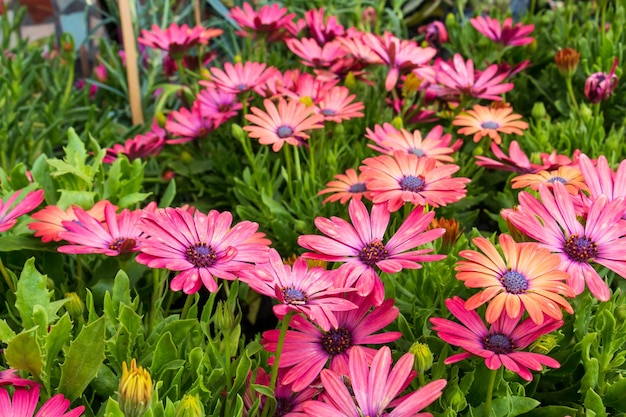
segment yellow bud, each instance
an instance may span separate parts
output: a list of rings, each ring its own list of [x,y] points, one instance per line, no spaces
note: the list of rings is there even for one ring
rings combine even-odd
[[[551,333],[549,334],[545,334],[539,337],[536,341],[532,343],[530,347],[530,351],[533,352],[542,354],[546,355],[555,348],[558,344],[559,338],[557,334]]]
[[[403,96],[407,97],[412,95],[417,92],[421,85],[424,79],[418,77],[415,73],[411,73],[406,76],[403,87]]]
[[[351,88],[353,88],[356,84],[356,78],[352,72],[350,70],[346,76],[344,83],[346,87]]]
[[[209,70],[205,68],[201,68],[203,69],[200,69],[200,75],[202,79],[207,80],[211,80],[211,74]]]
[[[434,358],[432,352],[429,348],[427,344],[416,342],[410,347],[409,351],[413,354],[415,358],[414,365],[415,370],[419,373],[423,373],[428,370],[432,367]]]
[[[187,163],[187,164],[192,162],[193,160],[193,156],[188,152],[187,151],[183,151],[180,155],[180,160],[181,158],[182,162]]]
[[[189,395],[185,395],[176,408],[175,417],[205,417],[204,411],[197,395]]]
[[[308,96],[304,96],[300,98],[299,101],[304,104],[308,107],[313,105],[314,104],[312,98]]]
[[[78,295],[74,292],[64,294],[66,298],[70,298],[70,301],[64,306],[72,318],[78,318],[83,316],[84,309],[84,305],[82,301]]]
[[[391,123],[394,128],[398,129],[398,130],[403,128],[403,119],[400,117],[398,116],[394,118]]]
[[[119,387],[119,402],[120,408],[126,417],[141,417],[146,411],[149,406],[153,391],[152,382],[149,372],[142,367],[136,365],[136,361],[133,357],[129,369],[124,361],[122,365],[122,376]]]
[[[156,115],[156,119],[157,123],[160,127],[164,127],[167,121],[167,117],[161,112],[158,112]]]
[[[234,58],[234,63],[241,63],[243,60],[241,56],[242,55],[236,55]]]

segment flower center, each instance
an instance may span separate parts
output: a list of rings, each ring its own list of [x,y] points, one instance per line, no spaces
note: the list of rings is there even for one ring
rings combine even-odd
[[[569,236],[564,246],[564,251],[569,257],[571,259],[577,262],[586,262],[598,255],[598,245],[592,240],[584,236],[580,237],[576,234]]]
[[[423,157],[425,155],[422,149],[416,148],[412,148],[409,152],[414,155],[415,155],[419,157]]]
[[[501,334],[494,334],[486,336],[483,340],[483,344],[484,348],[493,352],[497,354],[507,354],[513,351],[514,346],[511,340],[507,337]]]
[[[352,337],[350,331],[344,328],[340,328],[338,329],[330,329],[329,331],[322,335],[322,347],[324,351],[331,355],[341,354],[347,350],[352,346]]]
[[[279,397],[277,398],[276,399],[276,409],[274,413],[274,417],[282,417],[291,412],[293,408],[293,406],[292,402],[290,398]]]
[[[238,85],[237,84],[236,89],[239,91],[243,91],[247,89],[247,84],[243,83]]]
[[[554,177],[552,177],[546,181],[549,183],[552,183],[559,182],[563,184],[565,184],[568,182],[564,178],[556,176]]]
[[[500,280],[503,285],[508,293],[516,294],[520,294],[525,292],[528,288],[528,282],[526,278],[521,274],[516,271],[510,270],[501,276]]]
[[[320,112],[325,116],[333,116],[337,113],[334,110],[330,109],[324,109]]]
[[[366,265],[371,267],[377,264],[376,263],[385,259],[390,255],[381,241],[376,239],[370,243],[363,247],[359,253],[359,259]]]
[[[400,182],[401,189],[404,191],[418,192],[423,190],[425,183],[425,178],[422,176],[414,176],[410,175],[402,178]]]
[[[214,265],[217,260],[217,256],[215,251],[212,247],[203,242],[201,242],[188,247],[185,253],[186,258],[188,262],[189,262],[197,268],[208,268]]]
[[[121,254],[131,252],[135,244],[134,239],[130,239],[122,237],[120,237],[113,240],[109,245],[109,249],[116,251]]]
[[[284,125],[282,126],[280,126],[277,130],[277,134],[279,138],[285,138],[289,137],[293,134],[293,130],[291,127]]]
[[[364,183],[356,183],[352,185],[351,185],[349,189],[347,190],[351,193],[361,193],[366,191],[366,187]]]
[[[308,297],[306,293],[299,289],[292,287],[286,287],[281,290],[283,295],[285,304],[300,305],[304,305],[308,301]]]
[[[484,129],[496,129],[500,127],[500,126],[497,122],[491,121],[486,121],[481,124],[481,127]]]

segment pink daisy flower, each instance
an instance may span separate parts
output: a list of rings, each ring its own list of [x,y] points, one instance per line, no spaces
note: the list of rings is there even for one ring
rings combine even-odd
[[[17,369],[7,369],[0,372],[0,386],[8,385],[12,385],[16,387],[30,387],[38,385],[38,383],[34,381],[28,379],[22,378],[17,375]]]
[[[497,74],[498,66],[494,64],[490,66],[478,75],[474,70],[473,60],[469,59],[465,62],[460,54],[455,54],[453,60],[454,67],[445,62],[441,61],[439,65],[440,71],[437,72],[437,82],[445,86],[447,94],[456,95],[465,95],[476,98],[482,98],[497,101],[502,101],[500,95],[511,90],[515,86],[511,83],[501,84],[503,80],[507,77],[507,73]]]
[[[513,26],[511,17],[506,18],[501,25],[499,20],[489,17],[478,16],[478,17],[470,19],[470,22],[475,29],[490,39],[505,46],[520,46],[529,44],[535,41],[533,37],[528,36],[534,29],[534,24],[526,25],[519,23]]]
[[[626,221],[620,219],[626,209],[622,198],[609,201],[608,197],[602,195],[591,203],[586,220],[582,223],[577,217],[572,198],[563,184],[555,182],[552,187],[539,186],[541,201],[526,192],[521,192],[518,197],[520,204],[515,211],[508,212],[507,219],[522,232],[539,242],[542,246],[559,255],[561,259],[560,269],[568,272],[570,276],[567,283],[577,295],[583,292],[586,283],[593,295],[601,301],[607,301],[611,294],[609,288],[591,264],[597,263],[615,272],[622,277],[626,277],[626,262],[623,255],[626,250]]]
[[[232,213],[212,210],[207,215],[195,209],[192,214],[182,208],[167,208],[157,210],[153,213],[146,212],[137,227],[147,235],[142,242],[141,252],[135,260],[152,268],[164,268],[174,271],[181,271],[171,282],[171,290],[192,294],[198,291],[203,284],[211,292],[216,292],[218,287],[214,277],[230,280],[237,279],[237,274],[240,270],[253,267],[251,264],[260,259],[266,259],[270,242],[263,233],[256,232],[259,224],[247,221],[240,222],[232,228]]]
[[[244,64],[238,62],[234,65],[227,61],[224,65],[224,70],[214,67],[210,69],[212,78],[211,82],[203,81],[199,83],[204,86],[215,86],[220,90],[227,93],[238,94],[253,90],[259,95],[263,95],[263,85],[267,79],[271,77],[277,70],[273,67],[266,67],[266,63],[247,62]]]
[[[34,219],[39,221],[28,223],[28,228],[35,231],[34,236],[41,237],[42,242],[46,243],[52,241],[58,242],[62,239],[59,233],[69,231],[62,225],[66,221],[78,222],[78,218],[75,213],[74,209],[79,207],[72,204],[68,209],[64,210],[57,206],[52,205],[46,207],[30,216]],[[110,202],[106,200],[101,200],[94,204],[92,208],[86,211],[86,213],[100,223],[105,221],[104,209]],[[114,210],[118,210],[116,206],[113,206]]]
[[[179,144],[204,139],[217,127],[218,121],[212,117],[208,117],[202,112],[200,103],[196,102],[190,109],[183,108],[171,112],[165,125],[165,130],[174,138],[165,140],[169,144]]]
[[[605,194],[609,200],[626,197],[626,160],[623,160],[618,166],[617,171],[613,171],[609,165],[605,156],[601,155],[597,160],[596,165],[591,161],[587,155],[581,153],[580,158],[580,167],[585,181],[590,191],[590,198],[594,200]]]
[[[338,323],[334,313],[357,308],[357,306],[344,298],[336,296],[352,290],[348,288],[335,288],[333,284],[335,271],[327,271],[320,267],[308,269],[306,260],[300,257],[296,259],[293,268],[284,264],[278,252],[274,249],[269,249],[269,263],[258,263],[255,269],[240,271],[240,279],[245,282],[253,289],[259,293],[278,300],[279,304],[274,305],[273,311],[281,320],[290,311],[296,311],[304,314],[327,332],[331,326],[337,327]]]
[[[404,269],[418,269],[422,266],[417,262],[425,262],[443,259],[446,255],[428,254],[432,249],[411,250],[421,245],[431,242],[444,234],[444,229],[426,230],[434,216],[434,212],[424,212],[422,206],[414,209],[391,238],[384,244],[384,235],[390,219],[390,214],[386,204],[374,205],[370,215],[361,200],[351,199],[348,209],[352,224],[343,219],[336,217],[329,219],[318,217],[314,221],[317,228],[328,236],[303,235],[298,238],[298,244],[311,252],[304,253],[302,257],[333,262],[343,262],[338,271],[336,287],[348,287],[355,284],[359,295],[365,296],[371,293],[375,304],[380,304],[384,297],[384,288],[375,267],[387,273],[396,273]]]
[[[172,23],[169,27],[164,30],[154,24],[151,31],[143,30],[137,40],[139,44],[145,45],[157,49],[163,50],[176,57],[180,56],[190,49],[198,45],[206,45],[211,38],[221,35],[224,32],[220,29],[197,26],[192,29],[186,24],[180,26],[176,23]]]
[[[322,100],[316,106],[315,112],[322,115],[325,121],[332,121],[340,124],[344,120],[349,120],[353,118],[359,118],[364,116],[361,110],[364,110],[364,106],[362,102],[353,102],[356,97],[356,94],[350,94],[350,90],[346,87],[341,86],[337,86],[332,88],[327,92]]]
[[[165,145],[165,140],[166,134],[165,130],[161,128],[155,120],[152,126],[152,130],[145,133],[136,135],[134,138],[129,139],[123,144],[116,144],[111,148],[106,149],[106,154],[103,160],[104,163],[113,163],[117,158],[119,154],[126,155],[129,160],[142,159],[149,157],[153,157],[159,154]]]
[[[491,150],[498,160],[496,160],[483,156],[475,156],[478,160],[477,165],[482,166],[486,168],[512,172],[527,173],[535,173],[547,168],[543,165],[533,164],[525,153],[521,149],[518,142],[514,140],[509,144],[509,156],[507,156],[496,142],[492,141],[491,146]]]
[[[401,151],[395,151],[392,156],[382,155],[364,160],[361,169],[374,203],[386,203],[388,208],[392,212],[398,211],[407,201],[414,205],[440,207],[458,201],[466,195],[465,185],[471,181],[467,178],[454,178],[450,176],[461,168],[453,163],[438,166],[435,158],[423,158]]]
[[[473,356],[484,358],[486,366],[492,370],[496,370],[503,366],[528,381],[532,380],[531,370],[542,371],[542,364],[554,368],[560,367],[559,362],[545,355],[523,351],[526,347],[542,335],[552,332],[562,326],[563,322],[547,317],[541,325],[537,325],[529,318],[520,323],[521,315],[514,319],[505,314],[501,315],[488,329],[475,311],[469,311],[464,308],[464,302],[459,296],[446,300],[446,306],[450,311],[462,324],[440,318],[430,318],[433,328],[441,339],[452,345],[461,347],[468,352],[449,356],[443,363],[451,364]]]
[[[290,88],[286,86],[278,88],[279,92],[283,95],[294,100],[299,101],[307,105],[317,105],[322,101],[329,90],[336,86],[338,80],[326,81],[320,80],[319,78],[307,73],[303,73],[293,83]]]
[[[73,208],[77,221],[66,220],[61,223],[65,231],[59,232],[60,238],[67,241],[70,245],[59,246],[58,251],[62,253],[79,254],[104,254],[108,256],[117,256],[139,251],[142,233],[136,226],[143,213],[142,209],[132,211],[125,209],[117,215],[115,206],[109,203],[104,206],[105,223],[103,224],[97,219],[89,215],[86,211],[79,207]]]
[[[418,28],[418,33],[423,34],[426,42],[430,45],[434,47],[438,47],[445,43],[449,41],[448,33],[444,23],[441,21],[434,21],[430,23],[422,26]]]
[[[269,99],[264,100],[265,111],[255,107],[250,108],[252,113],[244,117],[253,124],[244,127],[243,129],[249,132],[250,137],[258,138],[260,143],[266,145],[272,145],[273,152],[278,152],[285,143],[295,146],[301,146],[309,136],[305,131],[312,129],[322,128],[324,116],[313,114],[313,108],[307,106],[303,103],[293,100],[286,101],[284,98],[278,98],[278,107]]]
[[[382,416],[392,417],[425,416],[433,416],[429,413],[418,413],[440,397],[447,382],[442,379],[431,382],[412,393],[399,398],[395,399],[408,385],[411,381],[414,358],[413,354],[408,353],[402,356],[392,369],[391,365],[393,361],[389,347],[384,346],[376,354],[372,361],[368,360],[362,348],[356,347],[350,358],[348,375],[351,385],[351,390],[346,386],[342,374],[328,370],[323,370],[321,374],[321,380],[326,392],[322,395],[323,401],[309,401],[304,403],[303,408],[308,415],[315,416],[342,417]]]
[[[196,102],[199,107],[200,112],[203,116],[215,119],[218,125],[222,123],[238,114],[238,111],[242,109],[242,104],[238,99],[236,94],[221,91],[214,87],[212,88],[206,88],[200,91],[196,97]]]
[[[370,200],[370,195],[362,175],[358,175],[354,169],[349,169],[343,174],[339,174],[335,175],[335,180],[331,181],[326,184],[327,188],[319,192],[318,195],[322,195],[332,193],[332,194],[323,200],[322,204],[329,202],[339,201],[342,205],[353,199],[361,200],[362,196]]]
[[[380,344],[393,342],[402,336],[400,332],[389,332],[374,334],[394,321],[400,311],[394,306],[394,299],[388,299],[379,306],[372,309],[371,299],[352,295],[347,298],[358,305],[358,309],[335,313],[339,324],[326,331],[321,330],[300,316],[294,316],[290,324],[294,330],[287,330],[282,352],[279,361],[279,368],[289,368],[282,381],[286,385],[291,384],[291,389],[297,392],[308,387],[318,376],[320,372],[330,360],[329,368],[340,374],[348,374],[348,359],[354,347],[372,344]],[[280,330],[270,330],[263,333],[262,340],[265,349],[271,352],[275,352]],[[370,363],[376,352],[373,348],[362,347]]]
[[[48,400],[40,407],[38,412],[35,414],[40,395],[40,388],[38,384],[30,388],[18,387],[14,391],[12,399],[6,389],[0,387],[0,415],[4,416],[19,417],[77,417],[81,416],[84,410],[84,406],[80,406],[68,411],[71,402],[61,394],[55,395]]]
[[[317,43],[315,39],[301,38],[303,39],[289,39],[285,42],[288,48],[296,55],[301,58],[301,63],[306,66],[317,68],[330,66],[335,62],[343,58],[347,53],[340,43],[335,41],[326,43],[322,47]]]
[[[332,15],[325,19],[324,12],[324,8],[307,10],[304,14],[304,20],[300,22],[298,26],[302,27],[307,37],[311,37],[315,39],[319,45],[323,45],[334,40],[336,38],[344,35],[345,31],[344,27],[337,22],[337,17]]]
[[[33,210],[43,202],[44,198],[44,191],[42,190],[31,191],[19,202],[13,206],[15,202],[20,196],[23,190],[19,190],[10,195],[10,197],[4,202],[0,201],[0,232],[6,231],[12,228],[16,224],[19,217]]]
[[[264,36],[268,42],[274,42],[282,40],[290,36],[295,36],[298,31],[292,19],[297,15],[293,13],[288,14],[288,9],[276,4],[262,6],[258,11],[254,10],[249,3],[243,3],[243,9],[239,7],[232,8],[230,12],[230,17],[238,23],[244,29],[237,32],[238,35],[245,37],[251,35],[254,39],[260,35]]]

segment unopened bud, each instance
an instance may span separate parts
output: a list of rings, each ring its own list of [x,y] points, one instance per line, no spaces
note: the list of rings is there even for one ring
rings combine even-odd
[[[618,82],[618,77],[614,74],[619,60],[615,58],[613,65],[609,73],[599,72],[591,74],[587,79],[585,83],[584,90],[585,96],[591,103],[595,104],[606,100],[610,97],[617,86]]]
[[[227,336],[235,327],[238,323],[234,313],[228,304],[224,301],[220,300],[217,305],[215,315],[215,321],[217,328],[221,330]]]
[[[420,342],[416,342],[410,347],[409,351],[413,354],[415,359],[414,363],[414,367],[417,372],[422,374],[427,371],[432,367],[434,358],[432,351],[429,349],[428,345]]]
[[[197,395],[190,395],[186,394],[183,398],[176,409],[175,417],[205,417],[204,411]]]
[[[573,49],[568,47],[557,51],[554,57],[555,62],[560,73],[564,77],[568,78],[573,76],[576,71],[580,58],[580,53]]]
[[[397,116],[391,121],[391,125],[395,128],[399,130],[403,128],[404,127],[403,120],[401,117]]]
[[[536,120],[542,120],[546,115],[547,114],[545,106],[542,102],[535,102],[531,111],[531,113],[532,117]]]
[[[83,317],[84,305],[82,301],[76,292],[65,293],[65,297],[71,299],[65,304],[65,308],[72,318],[76,318]]]
[[[153,391],[152,382],[149,372],[142,367],[136,365],[136,361],[133,357],[129,369],[124,361],[122,365],[122,376],[119,387],[119,404],[120,408],[126,417],[141,417],[145,413],[149,406]]]

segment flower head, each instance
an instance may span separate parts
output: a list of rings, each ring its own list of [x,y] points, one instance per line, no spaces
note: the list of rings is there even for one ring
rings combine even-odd
[[[315,112],[322,115],[325,121],[332,121],[340,124],[344,120],[349,120],[353,118],[359,118],[365,116],[362,112],[364,106],[362,102],[352,102],[356,98],[356,94],[350,94],[350,90],[346,87],[340,86],[335,86],[326,92],[323,99],[316,106]]]
[[[474,28],[487,37],[495,42],[500,43],[505,46],[520,46],[529,44],[535,41],[533,37],[528,36],[534,29],[534,25],[524,25],[520,22],[513,27],[512,18],[506,18],[501,25],[499,20],[489,17],[478,16],[469,20]]]
[[[626,160],[622,160],[615,172],[611,169],[605,156],[601,155],[594,164],[586,154],[580,154],[580,167],[585,182],[589,189],[591,200],[595,200],[604,194],[609,200],[626,197]]]
[[[77,206],[70,206],[68,209],[64,210],[57,206],[48,206],[30,216],[37,221],[29,223],[28,228],[35,231],[34,236],[41,237],[43,243],[53,241],[57,242],[62,240],[60,233],[68,230],[62,225],[66,221],[79,222],[74,210]],[[94,204],[92,208],[86,211],[87,214],[101,223],[105,221],[104,209],[110,202],[106,200],[101,200]],[[118,208],[114,206],[115,211]]]
[[[197,26],[192,29],[186,24],[180,26],[176,23],[172,23],[169,27],[164,30],[154,24],[151,31],[143,29],[137,41],[141,44],[154,48],[163,50],[175,57],[180,56],[190,49],[198,45],[206,45],[211,38],[221,35],[224,32],[220,29]]]
[[[513,189],[529,187],[537,192],[540,184],[544,184],[549,187],[555,182],[559,182],[565,185],[566,189],[573,195],[578,195],[580,191],[588,189],[580,169],[569,166],[560,166],[557,170],[549,171],[544,170],[536,173],[530,173],[515,177],[511,181],[511,185]]]
[[[297,33],[297,28],[293,21],[295,13],[288,13],[288,9],[276,4],[262,6],[258,11],[254,10],[248,2],[243,3],[243,9],[239,7],[232,8],[230,12],[230,17],[238,23],[243,29],[237,32],[237,34],[244,37],[250,35],[254,38],[264,36],[268,42],[274,42],[282,40],[288,37],[293,36]]]
[[[324,67],[329,67],[346,55],[346,51],[338,41],[328,42],[321,46],[314,39],[306,38],[300,39],[290,39],[286,41],[287,47],[295,54],[301,58],[301,63],[304,65],[317,68]]]
[[[0,388],[0,415],[4,416],[17,417],[80,417],[84,410],[85,406],[80,406],[68,411],[67,410],[71,402],[61,394],[54,395],[40,407],[39,411],[34,415],[40,395],[40,387],[38,384],[28,388],[21,386],[16,386],[12,399],[5,388]]]
[[[335,175],[335,180],[331,181],[326,184],[327,188],[319,192],[318,195],[320,195],[332,193],[332,194],[324,199],[322,204],[329,202],[339,201],[342,205],[353,199],[361,200],[362,197],[370,199],[370,194],[366,186],[365,181],[361,174],[357,175],[356,171],[350,168],[343,174],[339,174]]]
[[[44,198],[44,191],[42,190],[31,191],[19,202],[13,206],[13,204],[20,196],[23,190],[18,190],[9,196],[5,203],[0,200],[0,232],[6,231],[12,228],[16,224],[19,217],[31,211],[41,204]]]
[[[511,112],[514,110],[510,107],[486,107],[477,104],[465,114],[458,115],[453,121],[453,125],[458,126],[464,126],[457,132],[466,136],[473,135],[473,141],[478,142],[484,136],[489,136],[496,144],[501,144],[502,139],[499,133],[523,135],[523,131],[529,126],[526,122],[519,120],[523,116]]]
[[[514,140],[510,143],[508,151],[510,155],[505,154],[495,141],[492,141],[490,147],[493,153],[498,160],[495,160],[484,156],[476,155],[477,160],[476,164],[490,169],[495,169],[505,171],[524,173],[534,173],[546,169],[547,166],[531,163],[529,158],[521,149],[518,142]]]
[[[304,21],[297,26],[302,26],[306,34],[305,36],[314,38],[319,45],[323,45],[334,40],[336,38],[344,35],[345,31],[344,27],[337,21],[337,17],[332,15],[327,18],[324,15],[324,9],[323,7],[319,9],[310,9],[304,13]]]
[[[199,92],[196,98],[196,103],[198,103],[200,113],[206,117],[215,119],[217,124],[220,124],[238,114],[238,110],[242,110],[242,103],[237,98],[236,94],[226,92],[219,90],[214,86],[210,88],[206,88]]]
[[[224,65],[224,70],[214,67],[210,69],[211,77],[211,82],[199,81],[202,86],[214,86],[221,91],[233,94],[241,94],[253,89],[258,94],[263,95],[263,85],[277,70],[273,67],[266,67],[267,63],[247,62],[244,64],[238,62],[234,65],[227,61]]]
[[[541,336],[562,326],[563,322],[547,317],[540,326],[528,318],[520,323],[521,315],[516,318],[511,318],[506,314],[502,314],[488,329],[475,311],[469,311],[465,309],[463,300],[458,297],[446,300],[446,305],[450,311],[462,324],[440,318],[430,318],[433,328],[441,339],[452,345],[462,347],[467,353],[456,354],[447,358],[443,363],[450,364],[474,356],[484,358],[486,366],[493,371],[503,366],[528,381],[532,380],[531,370],[540,371],[544,365],[554,368],[561,367],[557,361],[545,355],[523,351],[527,346]]]
[[[590,75],[585,82],[584,90],[585,96],[591,103],[595,104],[609,99],[616,87],[618,82],[618,77],[614,74],[619,60],[615,58],[611,70],[608,74],[604,72],[597,72]]]
[[[165,141],[166,133],[164,129],[159,126],[156,120],[152,124],[152,129],[144,134],[138,134],[133,138],[129,139],[123,144],[116,144],[111,148],[106,149],[106,154],[103,160],[106,163],[113,163],[117,158],[119,154],[126,155],[129,161],[140,158],[154,157],[159,154],[165,145]]]
[[[418,33],[424,34],[424,38],[430,45],[434,47],[438,47],[445,43],[449,41],[447,30],[443,22],[439,21],[434,21],[430,23],[422,26],[418,28]]]
[[[169,144],[179,144],[206,138],[217,126],[217,121],[212,117],[210,117],[203,113],[200,105],[197,101],[190,109],[182,108],[171,112],[165,125],[165,129],[173,138],[166,141]]]
[[[152,395],[153,389],[151,377],[149,372],[141,366],[137,366],[135,358],[133,358],[129,369],[124,361],[122,365],[122,375],[119,386],[119,402],[120,408],[126,417],[142,417],[149,406]]]

